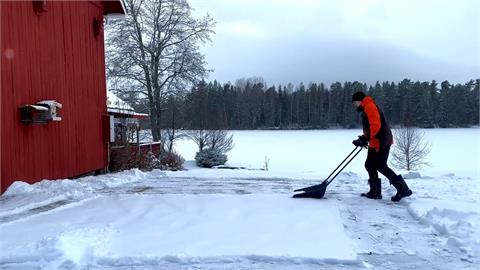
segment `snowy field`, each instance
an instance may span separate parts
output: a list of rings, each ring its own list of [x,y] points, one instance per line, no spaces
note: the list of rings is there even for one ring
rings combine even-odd
[[[263,168],[265,163],[265,157],[270,158],[269,171],[280,176],[290,176],[316,179],[323,177],[337,166],[353,149],[352,141],[362,134],[362,130],[313,130],[309,131],[233,131],[235,148],[228,155],[230,164],[255,168]],[[468,177],[480,179],[480,129],[425,129],[425,138],[432,146],[431,153],[427,158],[431,166],[423,169],[422,173],[429,176],[439,176],[452,173],[460,177]],[[192,160],[197,150],[196,145],[191,141],[181,141],[176,148],[187,160]],[[357,172],[363,177],[368,177],[363,166],[366,155],[366,151],[349,165],[348,170]]]
[[[188,171],[176,172],[151,171],[146,173],[136,170],[75,180],[43,181],[34,185],[16,182],[0,199],[0,269],[477,269],[480,260],[480,129],[448,129],[444,130],[427,130],[427,137],[432,144],[432,152],[429,157],[430,166],[413,174],[402,171],[415,195],[398,203],[390,202],[389,197],[394,194],[394,188],[383,178],[383,200],[374,201],[359,197],[359,193],[368,190],[363,164],[366,153],[362,153],[328,188],[325,199],[291,199],[294,189],[320,182],[353,148],[351,141],[359,134],[359,130],[300,131],[234,131],[235,148],[229,155],[229,165],[247,167],[243,170],[197,169],[192,161],[185,162]],[[193,159],[196,150],[193,142],[181,141],[176,148],[187,160]],[[268,171],[257,170],[265,166],[265,157],[270,159]]]

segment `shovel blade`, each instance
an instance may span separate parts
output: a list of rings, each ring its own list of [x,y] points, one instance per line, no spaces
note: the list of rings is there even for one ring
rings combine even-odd
[[[329,184],[327,180],[324,180],[321,184],[315,185],[308,187],[303,188],[295,190],[293,191],[296,192],[301,192],[299,191],[308,192],[314,191],[320,189],[326,189],[327,185]]]
[[[326,190],[326,185],[322,187],[320,187],[317,189],[293,195],[293,198],[311,198],[320,199],[324,197]]]

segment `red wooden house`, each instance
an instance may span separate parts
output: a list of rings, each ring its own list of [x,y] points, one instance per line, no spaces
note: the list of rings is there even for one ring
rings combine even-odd
[[[1,121],[0,134],[1,138],[0,185],[2,194],[16,179],[32,183],[44,179],[54,179],[74,177],[106,168],[108,160],[108,149],[109,133],[107,112],[103,25],[104,16],[112,14],[125,14],[121,1],[0,1],[1,25],[1,74],[0,117]]]

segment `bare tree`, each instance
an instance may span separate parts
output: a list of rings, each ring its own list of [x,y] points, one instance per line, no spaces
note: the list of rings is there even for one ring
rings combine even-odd
[[[114,19],[112,24],[107,23],[107,73],[111,86],[118,91],[134,91],[148,100],[148,107],[152,129],[152,136],[154,141],[161,141],[161,127],[160,122],[165,99],[170,95],[185,90],[190,85],[204,78],[208,72],[204,58],[199,49],[199,43],[210,41],[210,35],[214,33],[212,29],[215,23],[209,15],[199,19],[192,18],[191,8],[186,0],[125,0],[126,18],[122,19]]]
[[[163,126],[161,139],[161,143],[163,147],[164,152],[172,153],[174,144],[176,140],[186,137],[186,133],[178,129],[178,120],[179,108],[181,107],[181,103],[177,101],[176,96],[170,96],[168,99],[168,104],[167,113],[163,115],[167,117],[164,122],[168,124]]]
[[[164,128],[166,129],[162,129],[161,144],[163,148],[162,147],[162,152],[165,152],[170,153],[174,152],[173,147],[176,141],[184,138],[188,136],[184,133],[184,132],[169,128]]]
[[[209,139],[210,133],[206,130],[191,130],[193,131],[189,131],[188,135],[197,145],[200,151],[204,150],[207,147]]]
[[[425,141],[424,137],[425,133],[421,130],[417,128],[408,126],[405,126],[398,129],[394,130],[394,134],[395,140],[394,148],[392,152],[393,164],[397,168],[409,170],[415,169],[419,169],[426,165],[430,165],[426,161],[426,157],[430,152],[431,148],[431,144]]]
[[[223,130],[194,130],[190,131],[188,136],[196,143],[198,147],[200,152],[206,149],[214,150],[220,153],[224,154],[232,150],[233,146],[233,135],[228,132],[229,131]]]
[[[209,149],[210,148],[224,154],[228,152],[233,149],[233,135],[228,132],[229,131],[223,130],[213,130],[209,131],[210,134],[208,142]]]

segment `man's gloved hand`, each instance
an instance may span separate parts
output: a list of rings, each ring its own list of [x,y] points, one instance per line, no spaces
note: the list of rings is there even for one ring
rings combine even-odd
[[[355,146],[359,147],[363,147],[367,148],[368,146],[368,142],[369,142],[368,138],[364,135],[358,136],[358,139],[357,139],[352,142]]]

